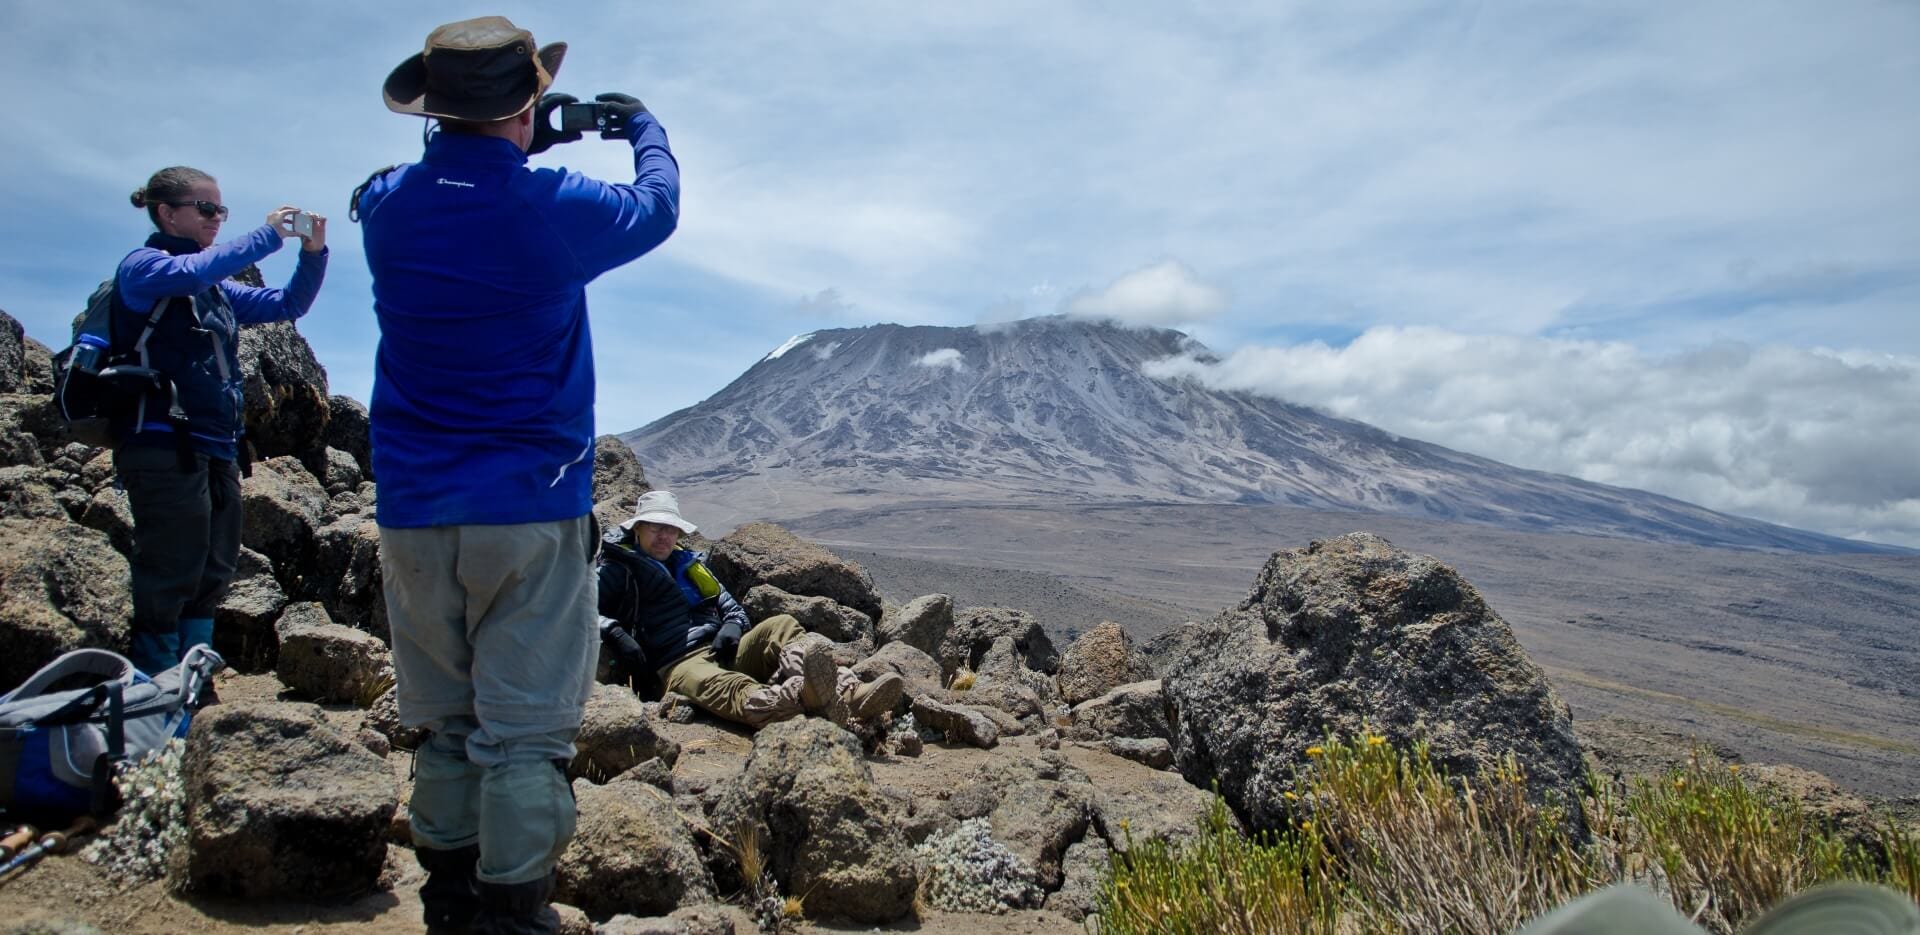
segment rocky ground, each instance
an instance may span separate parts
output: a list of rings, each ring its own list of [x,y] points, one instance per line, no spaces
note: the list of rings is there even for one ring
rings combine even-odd
[[[1816,556],[1655,544],[1624,539],[1518,532],[1377,515],[1258,506],[1129,505],[1053,507],[929,504],[802,515],[807,505],[795,502],[786,526],[843,554],[858,555],[887,593],[944,580],[957,600],[994,604],[1002,592],[1054,625],[1106,613],[1144,641],[1186,620],[1201,620],[1238,600],[1272,551],[1364,529],[1411,551],[1435,556],[1475,583],[1572,708],[1577,730],[1600,718],[1641,724],[1649,735],[1674,730],[1752,761],[1787,763],[1823,773],[1861,794],[1920,805],[1920,656],[1920,560],[1910,556]]]
[[[909,686],[899,706],[868,723],[802,718],[749,734],[611,683],[596,686],[570,767],[581,825],[556,874],[575,931],[748,932],[793,898],[800,931],[1047,932],[1080,930],[1108,855],[1141,840],[1191,835],[1215,787],[1250,831],[1281,825],[1294,769],[1326,731],[1383,733],[1395,743],[1425,737],[1434,758],[1460,774],[1483,771],[1514,750],[1536,792],[1577,800],[1583,760],[1612,773],[1659,769],[1676,746],[1622,719],[1603,721],[1583,751],[1568,705],[1520,636],[1455,566],[1367,534],[1334,536],[1276,551],[1253,541],[1234,546],[1246,566],[1235,589],[1214,586],[1218,612],[1179,614],[1181,603],[1138,592],[1138,582],[1208,581],[1194,563],[1151,563],[1059,588],[1044,577],[975,572],[883,590],[860,564],[775,524],[748,524],[706,543],[714,572],[757,621],[783,612],[834,641],[836,660],[866,681],[897,673]],[[326,392],[324,375],[292,327],[272,326],[244,343],[249,431],[264,447],[242,491],[246,514],[240,575],[218,612],[215,645],[233,668],[181,747],[177,791],[136,791],[124,815],[163,815],[178,842],[138,869],[103,847],[96,862],[61,855],[0,887],[0,919],[68,931],[223,931],[231,929],[417,931],[419,874],[406,847],[407,772],[419,735],[397,723],[363,407]],[[0,318],[0,684],[10,685],[72,647],[126,648],[130,519],[107,453],[67,438],[51,407],[48,353]],[[606,436],[595,451],[595,515],[616,520],[648,483],[631,450]],[[1843,821],[1865,817],[1867,805],[1811,772],[1782,770],[1775,779]],[[1029,528],[1001,526],[995,556],[1068,549]],[[1077,528],[1110,561],[1119,537]],[[1170,613],[1150,644],[1128,632]],[[106,840],[140,843],[126,824],[106,831]],[[1749,582],[1736,589],[1764,603],[1774,594]]]
[[[422,875],[406,846],[389,842],[376,886],[349,898],[319,903],[290,900],[244,900],[173,893],[163,879],[126,886],[111,874],[75,856],[53,857],[0,889],[0,917],[11,921],[4,930],[80,932],[88,924],[103,932],[152,933],[259,931],[293,933],[337,930],[376,933],[418,933]],[[929,803],[973,782],[992,758],[1038,753],[1034,738],[1012,738],[996,752],[938,742],[926,745],[919,757],[878,756],[871,761],[878,786]],[[1056,911],[1014,910],[996,915],[929,910],[919,917],[879,926],[797,920],[792,930],[798,933],[846,931],[914,931],[936,935],[1082,932],[1082,924]],[[662,733],[683,751],[671,774],[685,785],[708,784],[741,771],[752,749],[751,735],[703,716],[692,720],[667,719],[660,723]],[[1166,773],[1096,749],[1068,743],[1061,752],[1099,788],[1120,796],[1151,792],[1175,781]],[[217,688],[229,703],[242,703],[299,698],[273,676],[224,674]],[[716,893],[732,901],[712,904],[743,933],[757,930],[741,893]],[[340,731],[357,731],[364,713],[349,705],[328,705],[325,718]],[[387,756],[396,795],[404,797],[411,758],[402,750]]]

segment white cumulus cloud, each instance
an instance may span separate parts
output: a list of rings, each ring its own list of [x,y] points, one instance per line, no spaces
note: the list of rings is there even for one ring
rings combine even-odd
[[[1192,270],[1180,262],[1170,260],[1123,275],[1103,290],[1078,296],[1067,302],[1066,313],[1076,317],[1105,319],[1129,326],[1174,326],[1212,319],[1227,307],[1227,297],[1224,291],[1200,281]]]
[[[1343,348],[1320,344],[1244,347],[1213,364],[1180,357],[1153,364],[1156,377],[1187,376],[1217,388],[1251,391],[1322,409],[1397,433],[1514,464],[1672,496],[1726,512],[1839,535],[1920,547],[1920,357],[1723,343],[1666,356],[1653,355],[1625,343],[1455,333],[1441,328],[1372,328]]]
[[[933,369],[946,368],[956,372],[963,372],[966,368],[962,352],[954,348],[941,348],[922,355],[914,360],[915,365]]]

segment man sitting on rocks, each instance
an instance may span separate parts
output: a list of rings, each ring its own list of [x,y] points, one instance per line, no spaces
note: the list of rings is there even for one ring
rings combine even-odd
[[[599,614],[603,641],[621,666],[632,672],[656,671],[666,690],[682,695],[713,715],[756,728],[805,713],[822,714],[843,725],[849,718],[870,719],[892,710],[904,692],[904,679],[891,673],[868,683],[834,663],[828,638],[805,631],[792,615],[778,614],[750,627],[746,612],[704,565],[705,554],[678,547],[680,538],[698,528],[682,517],[673,493],[656,490],[640,496],[634,516],[604,537],[598,563]]]

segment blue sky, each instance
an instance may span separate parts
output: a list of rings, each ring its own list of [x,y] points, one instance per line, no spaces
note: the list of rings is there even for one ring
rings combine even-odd
[[[417,156],[420,124],[381,107],[379,83],[440,22],[496,11],[570,50],[557,87],[583,96],[618,89],[642,97],[667,126],[684,173],[683,227],[664,248],[592,286],[602,432],[630,429],[708,396],[795,332],[885,322],[964,325],[1061,311],[1185,329],[1222,355],[1219,364],[1169,364],[1198,380],[1269,393],[1504,461],[1677,495],[1716,508],[1833,533],[1920,545],[1920,4],[1907,3],[1196,4],[400,4],[339,1],[322,4],[0,4],[0,74],[18,94],[0,146],[0,306],[55,344],[86,293],[147,230],[125,196],[161,165],[192,164],[220,177],[235,232],[284,201],[331,215],[335,255],[322,298],[301,325],[341,393],[366,397],[376,336],[357,228],[344,220],[346,193],[373,169]],[[585,140],[534,159],[609,178],[628,166],[619,144]],[[266,264],[276,280],[292,268],[285,254]]]

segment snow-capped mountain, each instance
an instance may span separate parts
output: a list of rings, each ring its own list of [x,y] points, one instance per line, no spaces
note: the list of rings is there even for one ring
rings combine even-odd
[[[787,341],[714,396],[621,437],[636,449],[651,479],[732,514],[720,521],[782,516],[876,501],[945,500],[1020,502],[1101,501],[1270,503],[1459,520],[1516,528],[1623,536],[1660,541],[1806,551],[1876,551],[1874,546],[1721,514],[1670,498],[1512,467],[1271,399],[1148,376],[1147,363],[1181,354],[1206,355],[1206,349],[1177,331],[1136,329],[1056,317],[979,327],[875,326],[814,332]]]

